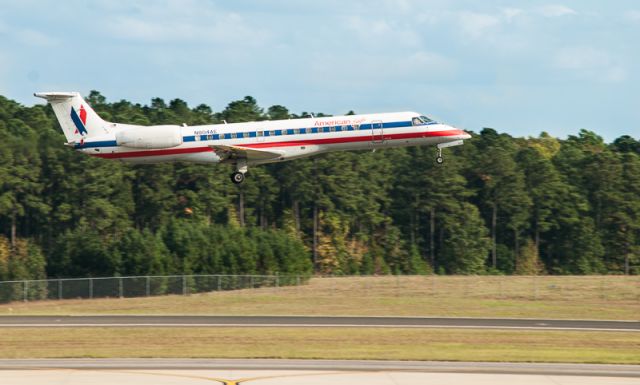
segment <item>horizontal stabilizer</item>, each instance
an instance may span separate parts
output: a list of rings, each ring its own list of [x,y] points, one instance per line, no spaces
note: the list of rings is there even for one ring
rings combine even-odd
[[[279,152],[269,151],[244,147],[239,146],[217,145],[213,145],[209,146],[219,155],[220,155],[224,158],[237,159],[245,159],[248,161],[259,161],[275,159],[283,156],[283,154]]]
[[[48,101],[65,100],[80,95],[76,92],[37,92],[39,93],[34,93],[34,96],[45,99]]]

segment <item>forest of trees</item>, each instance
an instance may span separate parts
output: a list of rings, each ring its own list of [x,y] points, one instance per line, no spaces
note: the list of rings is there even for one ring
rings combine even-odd
[[[338,152],[300,160],[250,168],[245,184],[237,186],[228,181],[232,166],[187,164],[131,165],[89,157],[63,146],[65,140],[49,105],[24,106],[0,96],[0,280],[63,277],[197,273],[208,274],[426,274],[638,274],[640,270],[640,142],[626,135],[609,144],[595,133],[584,130],[561,141],[544,133],[536,138],[516,138],[486,127],[463,145],[445,152],[445,165],[435,164],[435,147],[385,149],[374,152]],[[87,100],[105,120],[137,124],[186,124],[191,125],[300,117],[277,105],[263,110],[251,96],[232,102],[221,112],[214,112],[205,104],[192,108],[178,98],[167,103],[158,97],[145,106],[124,101],[110,103],[98,92],[92,91]]]

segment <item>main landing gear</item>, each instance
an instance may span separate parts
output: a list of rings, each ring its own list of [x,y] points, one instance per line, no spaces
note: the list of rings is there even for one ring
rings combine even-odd
[[[231,181],[235,184],[240,184],[244,182],[245,178],[245,174],[248,170],[247,164],[246,160],[242,159],[241,159],[236,162],[236,171],[231,174],[230,177]]]

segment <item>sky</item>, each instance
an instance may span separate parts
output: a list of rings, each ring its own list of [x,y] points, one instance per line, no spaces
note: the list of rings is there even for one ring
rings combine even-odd
[[[62,1],[0,0],[0,94],[28,106],[41,102],[31,95],[36,91],[99,91],[110,101],[126,100],[149,105],[151,98],[184,99],[191,107],[203,103],[220,112],[230,101],[252,95],[263,108],[280,103],[296,113],[309,111],[340,115],[350,110],[366,113],[413,110],[453,125],[476,132],[487,126],[515,136],[536,136],[543,131],[559,137],[577,134],[581,128],[592,130],[610,141],[622,135],[640,136],[640,2],[619,0],[500,1],[326,0],[321,1],[207,0],[68,0]]]

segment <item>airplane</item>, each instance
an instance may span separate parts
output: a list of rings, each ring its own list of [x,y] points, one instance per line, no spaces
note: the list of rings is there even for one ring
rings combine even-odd
[[[143,126],[108,122],[100,118],[78,92],[37,92],[34,96],[45,99],[52,107],[67,140],[66,145],[76,150],[95,157],[118,160],[139,164],[183,161],[208,164],[219,163],[232,163],[236,169],[230,176],[232,183],[239,184],[243,182],[249,166],[285,161],[333,151],[358,150],[372,150],[395,147],[423,145],[437,145],[436,163],[443,164],[442,148],[462,145],[471,135],[460,129],[433,120],[417,112],[404,112],[324,117],[313,117],[298,119],[229,123],[196,126],[172,125]]]

